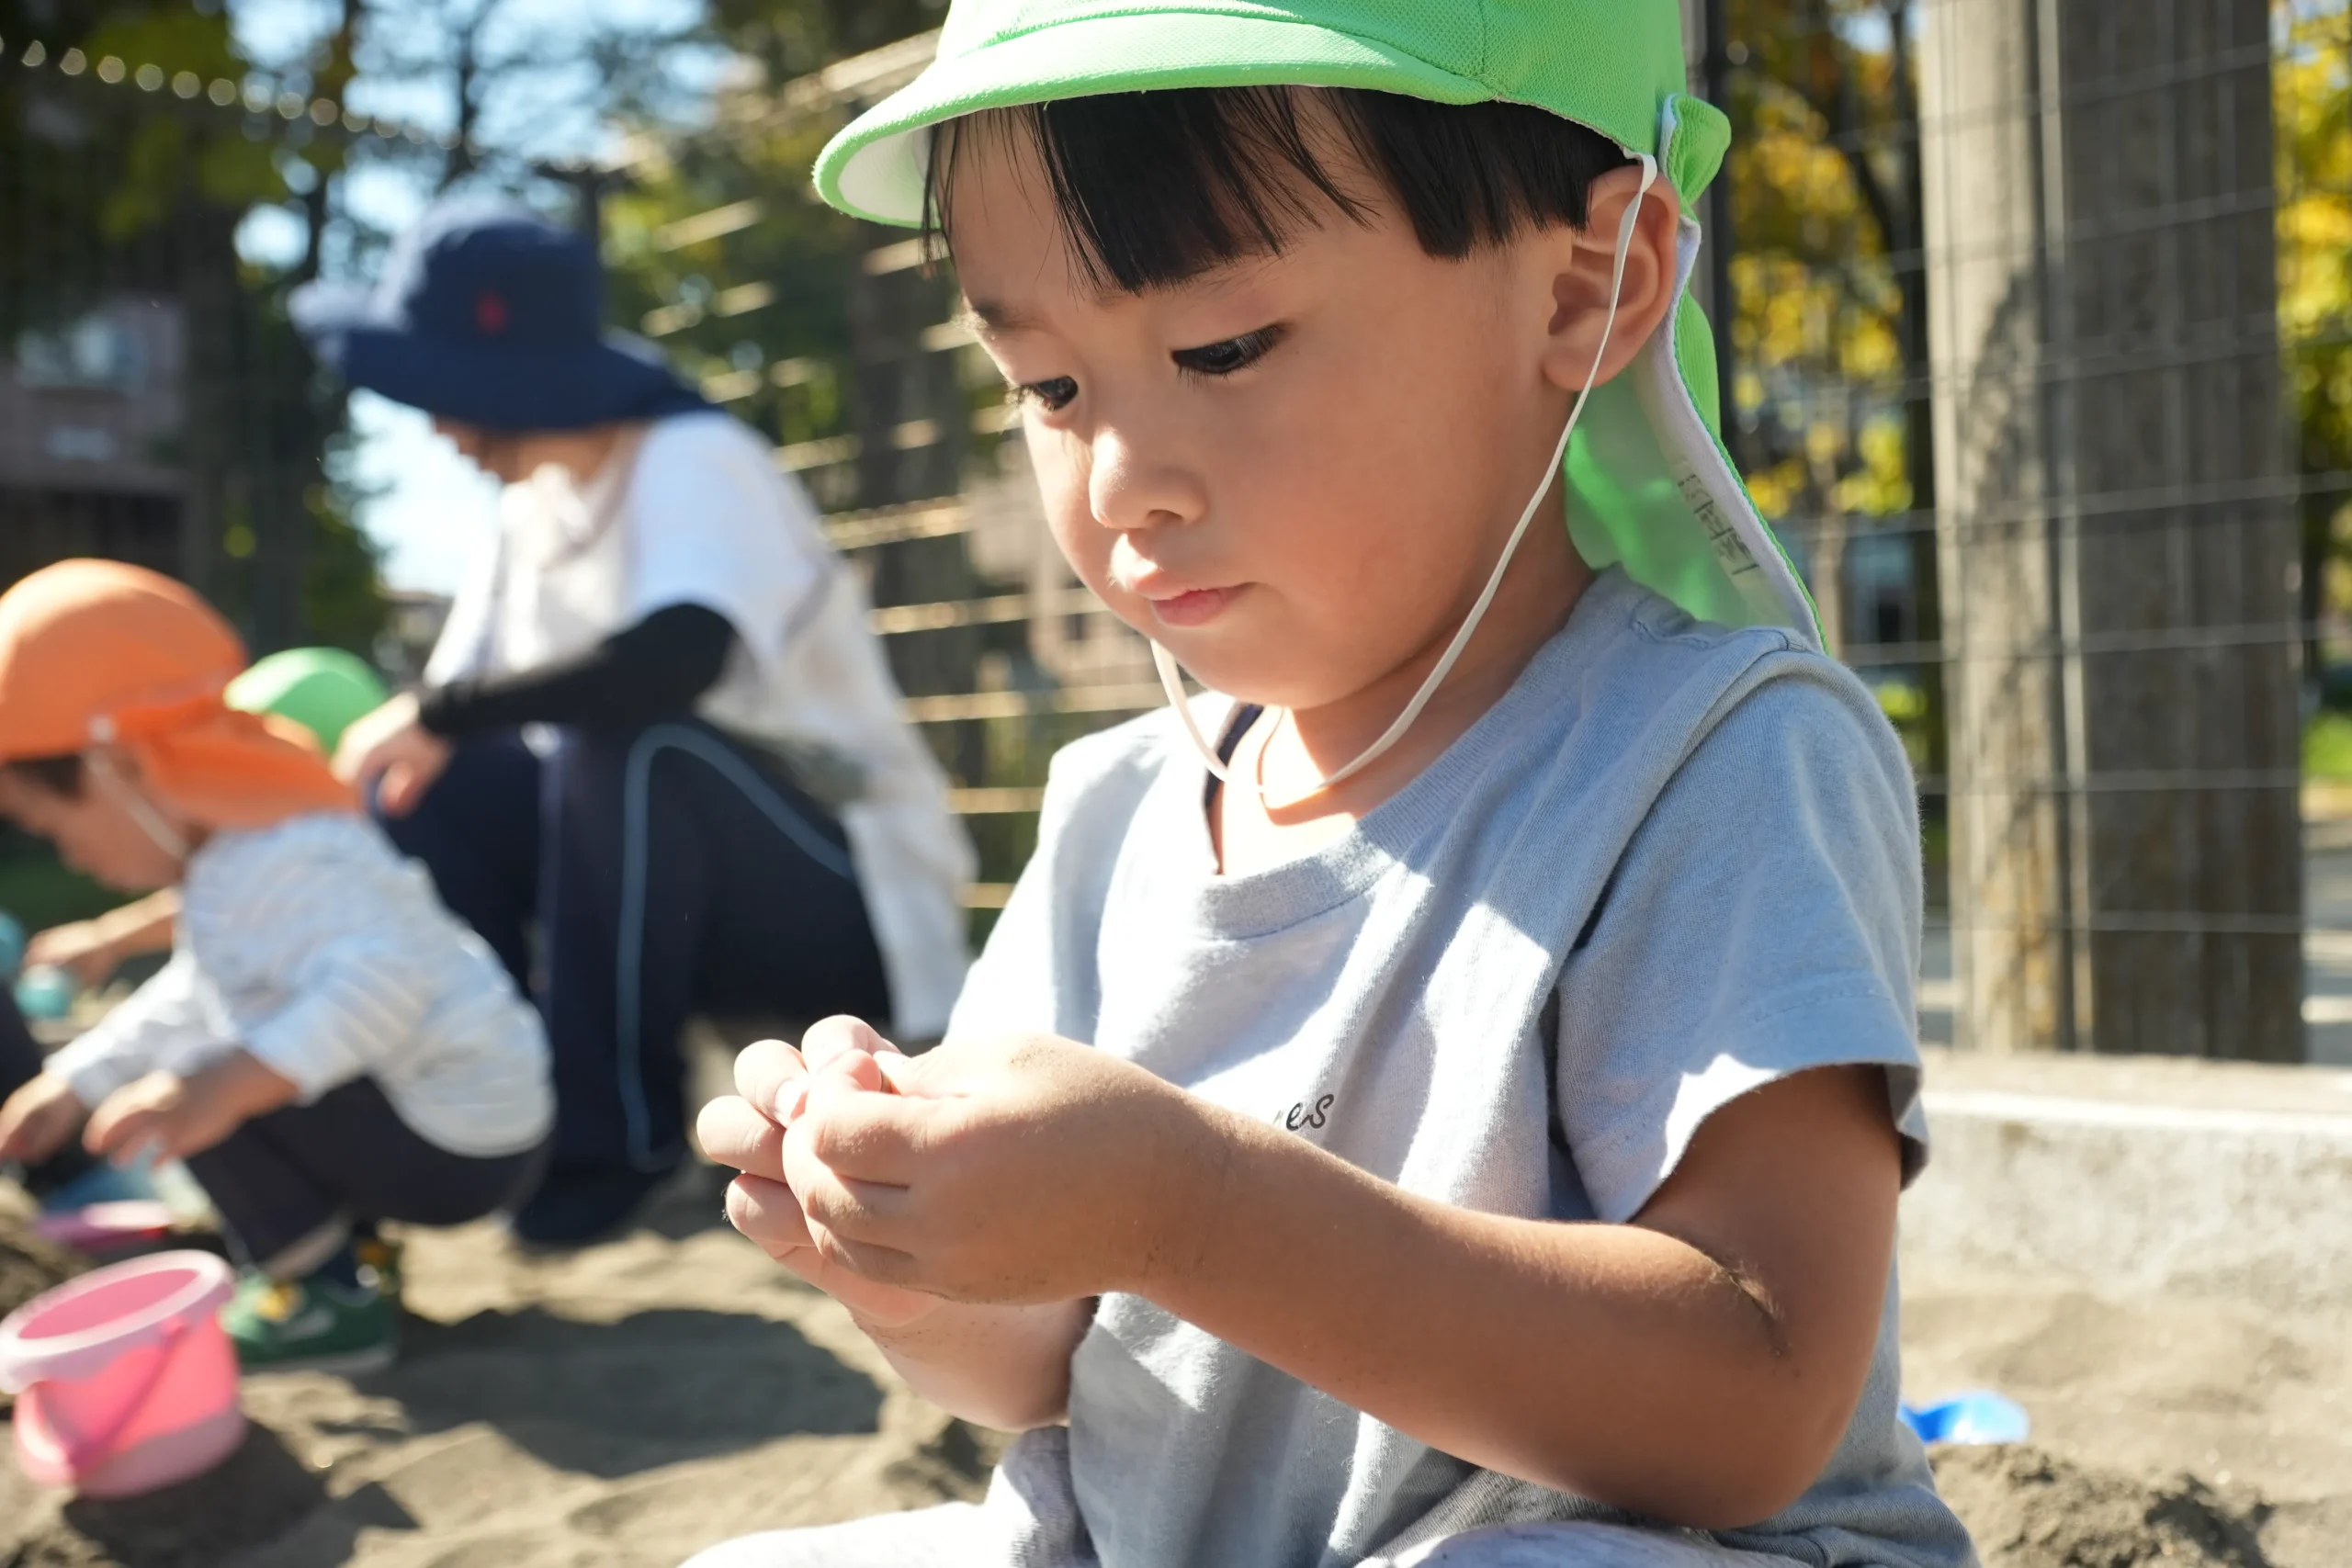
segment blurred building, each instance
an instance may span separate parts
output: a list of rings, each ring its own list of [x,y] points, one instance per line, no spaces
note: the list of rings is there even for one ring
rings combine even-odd
[[[183,316],[177,305],[128,297],[112,300],[69,322],[20,332],[0,363],[0,583],[11,582],[51,560],[87,554],[128,560],[176,575],[184,573],[188,551],[187,479],[178,461],[187,347]]]

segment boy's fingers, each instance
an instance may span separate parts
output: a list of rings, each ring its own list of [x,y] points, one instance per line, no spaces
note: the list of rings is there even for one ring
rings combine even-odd
[[[888,1092],[888,1084],[879,1064],[884,1058],[877,1055],[851,1050],[831,1059],[812,1072],[805,1091],[807,1099],[813,1099],[823,1093],[845,1090],[863,1092]]]
[[[852,1239],[832,1232],[821,1233],[815,1244],[819,1255],[831,1264],[867,1282],[910,1290],[921,1289],[916,1260],[911,1255],[880,1244]]]
[[[924,1154],[936,1113],[935,1106],[890,1094],[821,1092],[812,1097],[808,1114],[797,1122],[786,1144],[786,1166],[792,1166],[795,1146],[831,1174],[870,1183],[903,1187],[911,1185],[926,1168]]]
[[[737,1096],[726,1096],[707,1103],[697,1118],[696,1139],[704,1153],[714,1161],[754,1176],[780,1181],[783,1175],[783,1130],[752,1102]]]
[[[765,1039],[747,1046],[735,1059],[734,1077],[737,1094],[752,1107],[772,1114],[789,1092],[808,1077],[808,1070],[800,1052],[785,1041]]]
[[[107,1115],[103,1109],[94,1114],[84,1134],[84,1145],[90,1154],[111,1159],[119,1149],[132,1141],[139,1128],[146,1119],[143,1112],[135,1111]]]
[[[813,1233],[827,1228],[858,1240],[871,1242],[895,1241],[910,1198],[904,1188],[845,1174],[815,1157],[797,1135],[787,1140],[786,1165],[790,1188]]]
[[[812,1238],[796,1196],[782,1183],[746,1174],[729,1184],[724,1208],[730,1224],[773,1257],[812,1245]]]
[[[820,1069],[845,1055],[854,1053],[869,1056],[886,1053],[898,1055],[897,1047],[863,1021],[843,1015],[822,1020],[805,1033],[801,1051],[812,1071]]]

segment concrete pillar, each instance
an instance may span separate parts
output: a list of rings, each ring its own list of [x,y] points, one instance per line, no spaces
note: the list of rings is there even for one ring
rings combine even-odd
[[[1996,1051],[2048,1048],[2301,1060],[2301,864],[2293,533],[2276,327],[2275,197],[2267,0],[1931,0],[1922,18],[1922,112],[1931,277],[1943,624],[1951,701],[1953,919],[1963,1040]]]

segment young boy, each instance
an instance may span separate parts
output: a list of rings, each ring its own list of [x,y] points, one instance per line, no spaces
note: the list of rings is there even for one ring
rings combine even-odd
[[[38,1165],[81,1128],[86,1148],[111,1159],[182,1158],[208,1192],[248,1271],[225,1320],[248,1368],[382,1366],[392,1356],[398,1306],[371,1229],[379,1219],[447,1225],[483,1216],[523,1194],[553,1118],[542,1028],[487,948],[441,908],[421,873],[397,857],[314,749],[281,722],[231,709],[222,692],[243,661],[234,633],[180,584],[130,565],[74,559],[40,570],[0,596],[0,812],[57,844],[69,864],[128,892],[177,886],[182,897],[175,954],[161,972],[0,1105],[0,1158]]]
[[[1705,329],[1684,292],[1697,242],[1690,214],[1725,143],[1721,117],[1684,97],[1677,0],[956,0],[932,72],[843,133],[819,165],[820,187],[856,213],[943,230],[979,336],[1018,393],[1051,525],[1083,580],[1160,649],[1177,709],[1069,748],[1054,766],[1039,846],[937,1051],[910,1061],[849,1021],[745,1054],[704,1145],[739,1169],[729,1216],[790,1269],[838,1296],[915,1388],[964,1417],[1021,1432],[986,1503],[732,1543],[697,1568],[966,1564],[1329,1568],[1367,1563],[1962,1567],[1973,1553],[1899,1420],[1893,1245],[1897,1192],[1925,1156],[1912,1004],[1920,896],[1915,801],[1905,759],[1863,687],[1816,650],[1808,605],[1713,437]],[[1178,661],[1222,697],[1181,698]]]

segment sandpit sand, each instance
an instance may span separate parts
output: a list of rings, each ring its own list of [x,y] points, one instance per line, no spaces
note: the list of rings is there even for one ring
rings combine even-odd
[[[306,1374],[251,1380],[252,1440],[223,1470],[167,1495],[103,1506],[38,1493],[0,1465],[0,1568],[668,1568],[704,1544],[758,1529],[829,1520],[977,1493],[991,1443],[907,1394],[832,1304],[795,1284],[718,1223],[715,1181],[666,1200],[648,1230],[565,1260],[517,1258],[486,1227],[412,1240],[408,1356],[391,1373],[354,1382]],[[1924,1394],[1984,1384],[2007,1390],[2035,1413],[2036,1445],[1942,1455],[1946,1488],[1978,1529],[1988,1568],[2342,1568],[2352,1536],[2352,1322],[2279,1323],[2204,1304],[2108,1304],[2078,1294],[1925,1283],[1911,1292],[1911,1386]]]
[[[79,1271],[85,1265],[77,1255],[34,1235],[24,1223],[29,1205],[0,1202],[0,1317]]]
[[[2025,1286],[1954,1288],[1915,1282],[1905,1292],[1906,1381],[1923,1395],[1977,1386],[1999,1389],[2023,1403],[2035,1419],[2034,1443],[2017,1450],[1949,1450],[1938,1458],[1942,1487],[1975,1532],[1988,1568],[2133,1568],[2209,1563],[2236,1568],[2343,1568],[2352,1552],[2352,1316],[2292,1320],[2206,1302],[2120,1303]]]

